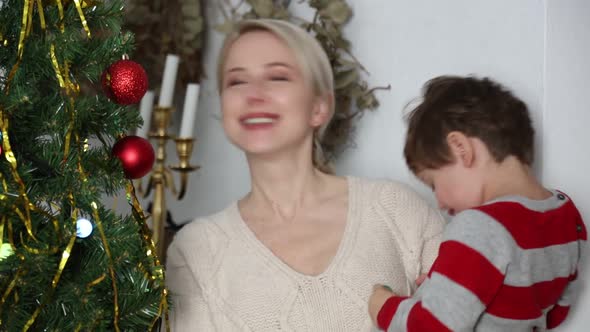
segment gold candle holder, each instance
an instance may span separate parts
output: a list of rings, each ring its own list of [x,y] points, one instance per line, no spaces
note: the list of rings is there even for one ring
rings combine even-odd
[[[155,243],[158,256],[163,265],[165,261],[166,239],[165,228],[167,215],[165,193],[166,189],[170,190],[173,195],[179,200],[183,199],[187,189],[189,173],[195,171],[201,167],[190,165],[190,158],[192,154],[194,143],[194,138],[178,138],[174,137],[168,133],[168,128],[173,110],[172,108],[155,107],[152,115],[153,119],[154,131],[149,133],[149,138],[156,142],[156,160],[148,181],[147,187],[144,192],[140,181],[138,185],[140,194],[145,198],[153,191],[154,193],[151,212],[150,210],[152,221],[152,237]],[[166,147],[169,140],[175,141],[179,164],[174,166],[166,166],[167,153],[166,152]],[[180,191],[176,190],[174,179],[170,170],[179,172],[180,176]]]

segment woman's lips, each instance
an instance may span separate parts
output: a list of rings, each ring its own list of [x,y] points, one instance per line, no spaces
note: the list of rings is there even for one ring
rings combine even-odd
[[[272,127],[279,118],[278,114],[258,112],[260,113],[250,113],[240,117],[240,122],[245,128],[250,129],[263,129]]]

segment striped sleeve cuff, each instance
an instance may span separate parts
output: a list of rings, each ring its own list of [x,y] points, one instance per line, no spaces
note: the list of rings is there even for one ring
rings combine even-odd
[[[386,301],[380,310],[378,314],[377,319],[378,327],[382,330],[387,330],[399,306],[402,301],[409,297],[392,296]]]
[[[570,307],[568,306],[563,306],[557,305],[547,313],[547,327],[548,329],[552,329],[560,325],[566,318],[568,314]]]

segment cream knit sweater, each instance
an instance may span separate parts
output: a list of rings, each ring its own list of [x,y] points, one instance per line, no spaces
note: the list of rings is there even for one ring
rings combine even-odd
[[[241,218],[236,202],[217,214],[187,224],[176,236],[168,251],[167,282],[172,300],[170,323],[173,332],[198,331],[315,331],[368,331],[373,328],[368,313],[367,302],[375,283],[390,285],[396,294],[408,295],[414,291],[414,281],[420,274],[428,271],[436,256],[444,223],[439,213],[407,187],[392,181],[372,181],[349,177],[348,219],[338,251],[327,269],[318,276],[303,275],[292,269],[278,258],[258,240]]]

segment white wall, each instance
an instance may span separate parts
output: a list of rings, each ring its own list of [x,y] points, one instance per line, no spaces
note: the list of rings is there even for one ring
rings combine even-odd
[[[401,110],[406,103],[419,94],[420,87],[428,79],[441,74],[469,74],[488,75],[508,85],[529,104],[538,134],[537,171],[550,186],[556,186],[571,194],[590,225],[590,205],[589,176],[582,172],[590,168],[590,155],[584,143],[590,142],[590,131],[585,128],[590,121],[585,97],[590,95],[590,3],[586,0],[498,0],[494,1],[452,0],[443,1],[429,0],[350,0],[355,17],[345,29],[354,47],[354,52],[371,74],[368,78],[371,85],[392,85],[391,91],[379,91],[380,109],[364,117],[357,130],[356,148],[345,152],[337,166],[338,173],[374,177],[387,177],[409,182],[433,202],[432,195],[410,175],[405,166],[402,155],[404,128]],[[187,198],[179,202],[168,200],[177,223],[218,211],[248,190],[249,182],[245,159],[225,138],[219,122],[219,105],[214,80],[217,51],[222,37],[213,31],[208,37],[210,51],[205,56],[206,73],[210,79],[203,81],[195,134],[198,139],[193,160],[203,168],[192,176]],[[590,321],[582,312],[590,307],[590,293],[583,292],[579,310],[575,310],[563,331],[583,331]],[[210,1],[207,11],[210,26],[219,23],[214,1]],[[590,286],[590,268],[581,276]],[[297,12],[304,16],[310,11],[306,8],[296,7]]]
[[[588,100],[590,96],[590,2],[586,0],[547,1],[545,68],[545,88],[543,112],[545,127],[542,164],[544,179],[547,185],[559,188],[571,195],[587,224],[590,228],[590,176],[587,172],[590,168],[590,149],[587,145],[590,141],[590,110]],[[563,331],[589,331],[590,318],[586,313],[590,307],[590,256],[590,247],[586,246],[585,268],[580,273],[584,285],[578,305],[574,310],[572,317],[564,327]]]
[[[391,93],[380,91],[378,96],[382,104],[378,111],[363,118],[356,140],[358,148],[347,152],[342,158],[339,169],[343,172],[368,176],[391,177],[412,182],[421,191],[431,197],[426,189],[415,181],[404,164],[402,151],[405,126],[402,120],[402,109],[413,98],[419,95],[421,87],[426,80],[441,74],[468,74],[489,75],[516,89],[519,95],[529,103],[539,129],[541,120],[540,112],[543,89],[543,4],[537,0],[515,1],[506,0],[494,1],[474,1],[466,0],[438,1],[428,0],[406,1],[366,0],[361,2],[353,1],[354,18],[347,28],[347,34],[353,42],[355,52],[371,74],[370,79],[372,85],[392,85]]]
[[[364,117],[359,125],[355,142],[357,147],[344,153],[337,166],[338,173],[377,177],[390,177],[412,182],[424,193],[429,194],[408,173],[401,157],[402,142],[405,128],[401,117],[403,105],[419,94],[420,87],[428,79],[444,73],[463,74],[476,73],[490,75],[515,88],[530,105],[534,118],[541,128],[541,102],[543,98],[544,4],[537,0],[529,0],[514,2],[509,0],[485,1],[454,0],[450,1],[417,0],[411,1],[365,0],[350,2],[355,16],[346,29],[346,33],[354,47],[353,51],[370,73],[369,80],[370,85],[392,85],[391,91],[378,91],[381,107],[377,111]],[[193,160],[204,168],[191,177],[190,195],[195,197],[181,202],[169,201],[176,220],[183,221],[219,210],[232,200],[247,191],[249,184],[245,160],[241,154],[226,141],[219,122],[219,104],[214,81],[216,59],[222,36],[215,31],[208,35],[209,51],[204,59],[208,80],[203,81],[195,134],[198,139]],[[214,4],[207,7],[209,26],[219,23],[220,17]],[[292,1],[292,5],[299,16],[309,16],[309,9]]]

